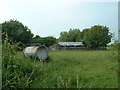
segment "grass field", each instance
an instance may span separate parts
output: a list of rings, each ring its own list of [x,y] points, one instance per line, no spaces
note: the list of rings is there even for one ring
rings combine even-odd
[[[48,63],[44,63],[44,66],[42,62],[37,60],[35,61],[27,58],[27,59],[24,58],[22,53],[20,51],[17,55],[18,61],[19,63],[19,59],[23,61],[25,65],[25,67],[29,67],[30,64],[32,64],[35,70],[34,69],[34,74],[38,74],[37,75],[34,80],[31,80],[31,85],[30,83],[29,87],[36,88],[117,88],[118,86],[118,82],[117,69],[117,62],[114,57],[114,51],[107,50],[105,51],[98,51],[94,50],[90,51],[72,50],[61,50],[59,51],[49,51],[49,57],[51,61]],[[31,75],[31,79],[32,77],[34,75]]]

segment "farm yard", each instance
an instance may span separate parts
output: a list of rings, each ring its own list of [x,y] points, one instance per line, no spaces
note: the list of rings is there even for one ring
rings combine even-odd
[[[49,58],[51,61],[43,64],[41,61],[33,59],[27,58],[26,59],[23,55],[23,52],[17,52],[15,56],[14,65],[13,69],[7,69],[3,68],[3,87],[22,88],[20,87],[26,88],[24,87],[31,88],[117,88],[118,86],[117,65],[117,61],[115,60],[115,56],[114,56],[116,52],[109,47],[109,49],[107,50],[65,50],[49,51]]]

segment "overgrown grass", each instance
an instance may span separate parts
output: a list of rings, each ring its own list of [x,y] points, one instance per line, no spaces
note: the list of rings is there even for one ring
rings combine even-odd
[[[117,88],[118,86],[118,78],[117,73],[118,71],[116,58],[115,58],[117,54],[116,53],[114,50],[108,49],[110,50],[102,51],[94,50],[90,51],[72,50],[49,51],[49,55],[51,62],[43,64],[41,61],[37,60],[32,60],[28,58],[24,58],[22,52],[16,52],[15,57],[13,60],[13,67],[12,65],[9,69],[4,66],[3,69],[3,87],[21,87],[26,88],[24,87],[37,88]],[[7,62],[6,62],[7,64],[9,63]]]
[[[32,64],[32,60],[31,62],[28,58],[20,58],[22,57],[22,53],[20,56],[17,56],[18,52],[17,54],[19,48],[18,43],[14,44],[13,45],[9,43],[7,37],[6,39],[2,45],[2,54],[3,52],[2,61],[2,86],[3,90],[5,88],[21,88],[30,87],[30,86],[35,79],[38,75],[39,74],[41,73],[39,72],[38,72],[37,68]]]
[[[112,55],[113,51],[89,51],[71,50],[62,50],[60,51],[51,51],[49,52],[49,56],[51,60],[51,62],[43,64],[43,63],[39,61],[35,61],[35,62],[31,60],[34,67],[35,66],[40,69],[39,70],[37,70],[41,72],[37,78],[37,80],[33,81],[33,84],[29,87],[40,88],[79,88],[113,88],[118,87],[118,83],[117,78],[118,80],[117,73],[117,62],[111,57],[111,53]],[[19,55],[17,56],[20,56],[20,52]]]

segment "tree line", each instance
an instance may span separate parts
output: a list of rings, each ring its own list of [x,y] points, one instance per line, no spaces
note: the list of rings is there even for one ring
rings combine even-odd
[[[110,29],[108,27],[99,25],[95,25],[90,28],[83,29],[81,32],[79,29],[70,29],[68,32],[64,31],[66,32],[61,32],[60,34],[59,41],[70,42],[68,41],[73,42],[82,42],[86,47],[95,48],[102,47],[106,47],[109,42],[111,42],[111,37],[112,39],[113,34],[109,32]]]
[[[46,46],[50,46],[60,41],[63,42],[83,42],[83,43],[86,47],[95,48],[102,47],[106,47],[109,42],[111,42],[111,37],[112,39],[113,34],[108,31],[110,30],[108,26],[95,25],[90,28],[83,29],[81,32],[79,29],[70,29],[68,32],[66,31],[60,33],[60,37],[58,39],[52,36],[45,37],[41,37],[38,35],[34,35],[28,27],[24,25],[20,22],[17,20],[11,19],[11,20],[3,22],[2,25],[2,38],[3,42],[4,40],[7,35],[10,43],[20,42],[26,45],[27,42],[37,42],[42,41],[46,42]]]
[[[24,46],[28,44],[27,43],[33,42],[37,42],[40,41],[38,42],[42,41],[46,42],[45,45],[48,46],[52,45],[52,44],[56,43],[56,38],[52,36],[45,37],[41,37],[38,35],[34,35],[28,27],[24,25],[20,22],[17,20],[11,19],[11,20],[3,22],[2,25],[2,41],[4,41],[6,37],[8,37],[8,41],[12,44],[19,42],[21,42],[20,46]]]

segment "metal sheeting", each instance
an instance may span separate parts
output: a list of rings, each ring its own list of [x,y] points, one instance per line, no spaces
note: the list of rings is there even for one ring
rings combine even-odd
[[[83,46],[83,43],[81,42],[58,42],[59,45],[64,46]]]
[[[48,58],[48,51],[47,47],[43,46],[29,46],[31,47],[26,47],[24,51],[24,53],[25,57],[30,56],[35,56],[39,58],[40,60],[44,60]]]

